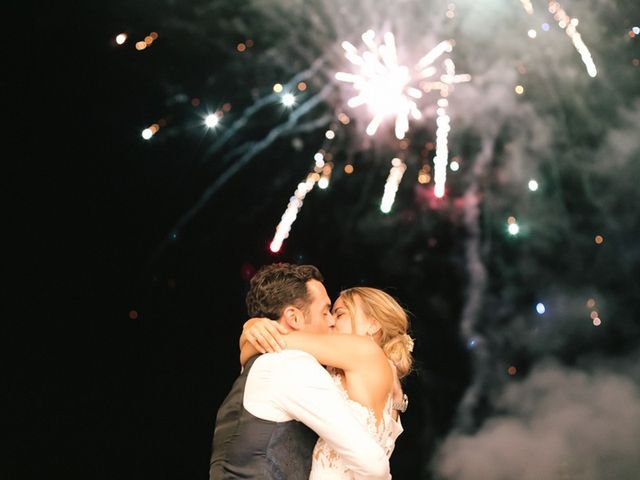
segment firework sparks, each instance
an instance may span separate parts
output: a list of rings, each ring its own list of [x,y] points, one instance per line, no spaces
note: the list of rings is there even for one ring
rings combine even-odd
[[[423,92],[438,90],[446,96],[452,84],[469,81],[471,76],[451,74],[451,70],[455,71],[452,59],[445,59],[452,67],[445,66],[447,73],[441,76],[440,81],[424,81],[437,74],[438,70],[433,63],[444,54],[452,51],[453,43],[449,41],[443,41],[431,50],[419,60],[413,70],[398,63],[396,44],[394,35],[389,32],[384,35],[384,41],[380,46],[376,41],[376,33],[371,29],[362,34],[362,39],[368,50],[361,54],[354,45],[346,41],[342,43],[346,58],[358,69],[358,73],[337,72],[335,78],[341,81],[351,83],[358,94],[347,101],[348,107],[355,108],[362,105],[367,105],[374,116],[365,130],[368,135],[373,136],[386,118],[395,117],[395,134],[398,139],[403,139],[409,128],[409,115],[418,121],[423,116],[415,101],[423,98]]]
[[[578,19],[570,17],[557,1],[550,1],[548,8],[550,13],[552,13],[560,28],[564,29],[566,33],[572,41],[574,46],[580,55],[590,77],[595,77],[597,74],[597,70],[592,58],[589,50],[583,41],[580,34],[576,28],[578,24]]]
[[[368,49],[361,55],[355,46],[346,41],[342,43],[346,57],[351,63],[359,68],[359,73],[355,74],[343,72],[337,72],[335,76],[337,80],[352,83],[359,94],[349,99],[348,105],[353,108],[364,104],[368,105],[374,117],[365,129],[368,135],[374,135],[384,119],[388,117],[395,117],[395,134],[398,139],[403,139],[408,129],[409,115],[418,120],[422,116],[414,100],[422,97],[422,92],[411,85],[412,78],[408,67],[398,63],[395,39],[392,33],[385,33],[383,45],[378,45],[375,41],[376,34],[372,29],[362,34],[362,39]]]
[[[276,254],[281,249],[283,242],[288,236],[292,225],[296,218],[306,196],[313,188],[320,178],[319,173],[315,172],[309,174],[304,182],[299,183],[282,217],[280,222],[276,228],[276,233],[270,245],[270,250]]]
[[[395,116],[395,134],[398,139],[403,139],[409,128],[409,115],[417,120],[423,117],[415,101],[422,98],[424,92],[439,91],[441,97],[438,101],[437,120],[435,170],[435,195],[440,198],[445,194],[446,169],[448,162],[448,133],[450,129],[450,119],[446,112],[447,98],[454,84],[471,81],[470,74],[456,74],[454,61],[446,56],[443,61],[444,71],[437,80],[426,80],[437,75],[439,69],[433,64],[441,57],[453,50],[453,42],[449,41],[440,42],[418,61],[412,72],[405,66],[399,64],[394,36],[390,33],[384,34],[384,44],[378,45],[375,40],[376,36],[374,30],[369,30],[361,36],[368,50],[361,55],[355,46],[346,41],[342,44],[346,57],[351,63],[359,68],[359,74],[340,72],[336,73],[336,80],[352,83],[359,94],[348,100],[348,105],[353,108],[366,104],[374,115],[366,129],[367,135],[374,135],[385,118]]]
[[[380,210],[384,213],[389,213],[394,202],[399,185],[406,168],[405,162],[398,158],[394,158],[392,161],[392,165],[385,185],[383,197],[381,201]]]
[[[447,57],[444,61],[445,73],[441,77],[440,93],[441,97],[437,103],[438,107],[437,111],[436,150],[436,155],[434,158],[434,193],[436,197],[441,198],[445,195],[446,171],[448,163],[448,136],[450,129],[450,118],[447,113],[448,101],[445,97],[448,96],[450,88],[453,84],[470,81],[471,77],[467,74],[456,74],[454,62]]]
[[[170,233],[157,248],[153,255],[154,259],[165,249],[167,245],[174,241],[179,231],[190,221],[225,184],[256,156],[266,149],[274,142],[283,136],[312,131],[327,125],[332,120],[330,116],[322,116],[313,120],[306,120],[302,118],[321,102],[326,100],[331,89],[331,85],[326,85],[321,91],[302,104],[290,114],[287,120],[272,129],[266,137],[258,142],[245,142],[225,155],[222,160],[228,164],[233,158],[233,164],[221,173],[217,178],[203,193],[197,203],[181,216]],[[257,102],[251,112],[241,119],[234,128],[239,130],[251,116],[262,107],[262,102]]]
[[[456,74],[455,65],[452,59],[444,56],[441,69],[435,66],[435,62],[453,49],[453,41],[442,41],[419,59],[412,71],[398,62],[395,38],[392,33],[386,33],[382,45],[376,44],[376,33],[370,29],[361,36],[367,50],[361,54],[354,45],[346,41],[342,43],[346,58],[359,69],[359,73],[336,72],[335,79],[352,84],[358,94],[348,100],[347,105],[352,108],[367,105],[374,116],[365,130],[372,137],[386,118],[395,117],[395,134],[397,139],[402,140],[408,131],[410,115],[417,120],[423,117],[415,101],[423,98],[423,92],[439,92],[436,125],[436,155],[434,159],[434,193],[439,199],[445,195],[446,170],[448,163],[448,134],[450,130],[450,118],[447,113],[448,97],[454,84],[471,81],[471,76],[467,74]],[[333,169],[333,162],[325,162],[320,152],[315,155],[315,166],[297,187],[278,225],[270,246],[271,252],[279,252],[292,227],[307,195],[316,185],[322,189],[327,188]],[[394,202],[396,193],[406,168],[405,163],[394,157],[379,209],[384,213],[389,213]],[[336,135],[331,129],[331,138]],[[344,123],[339,115],[338,120]]]
[[[288,238],[291,228],[296,219],[298,214],[302,207],[306,196],[316,185],[323,190],[328,187],[333,168],[333,162],[325,157],[325,150],[322,149],[314,154],[314,167],[307,175],[304,181],[299,183],[293,195],[290,199],[286,209],[278,225],[277,225],[275,234],[270,244],[270,250],[274,253],[279,253],[285,239]]]
[[[576,28],[579,22],[577,18],[569,16],[560,4],[560,3],[554,0],[549,0],[548,5],[548,10],[557,22],[559,27],[564,30],[578,52],[587,70],[587,72],[592,78],[597,76],[597,69],[590,52]],[[529,0],[521,0],[523,7],[528,14],[533,14],[533,8]]]
[[[446,107],[448,106],[448,102],[445,98],[441,98],[438,102],[437,117],[436,144],[436,154],[434,158],[434,193],[436,197],[441,198],[445,195],[446,171],[448,163],[448,134],[450,130],[450,118],[446,112]]]

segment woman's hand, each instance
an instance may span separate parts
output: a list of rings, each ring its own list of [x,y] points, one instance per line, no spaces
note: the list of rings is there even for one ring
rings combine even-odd
[[[252,318],[244,324],[240,342],[241,349],[245,342],[249,342],[259,353],[278,352],[287,346],[282,335],[289,333],[289,329],[277,321],[274,321],[267,318]]]

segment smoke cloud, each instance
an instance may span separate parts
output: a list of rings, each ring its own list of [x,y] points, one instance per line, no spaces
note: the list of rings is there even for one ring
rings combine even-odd
[[[495,402],[501,413],[487,421],[474,435],[454,434],[448,437],[439,451],[436,473],[450,480],[512,479],[531,480],[565,478],[578,478],[582,480],[598,480],[605,479],[628,480],[637,479],[640,471],[640,459],[637,455],[640,442],[640,390],[637,383],[624,374],[605,370],[588,371],[563,367],[551,361],[547,361],[537,367],[526,380],[509,386]]]

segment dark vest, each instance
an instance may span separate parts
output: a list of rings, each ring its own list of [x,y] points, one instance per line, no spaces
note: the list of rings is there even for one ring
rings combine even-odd
[[[210,480],[262,479],[267,480],[307,480],[310,474],[312,453],[317,437],[313,431],[298,421],[276,422],[264,420],[254,416],[243,408],[243,399],[247,376],[257,356],[253,356],[247,363],[242,373],[234,383],[229,393],[218,410],[215,426],[209,476]]]

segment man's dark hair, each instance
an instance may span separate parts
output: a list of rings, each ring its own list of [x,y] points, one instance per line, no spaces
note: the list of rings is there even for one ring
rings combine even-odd
[[[247,310],[250,317],[265,317],[275,320],[279,319],[285,307],[292,305],[306,311],[311,300],[305,284],[311,280],[324,281],[320,271],[313,265],[299,265],[284,263],[274,263],[260,268],[250,281],[250,289],[246,297]]]

